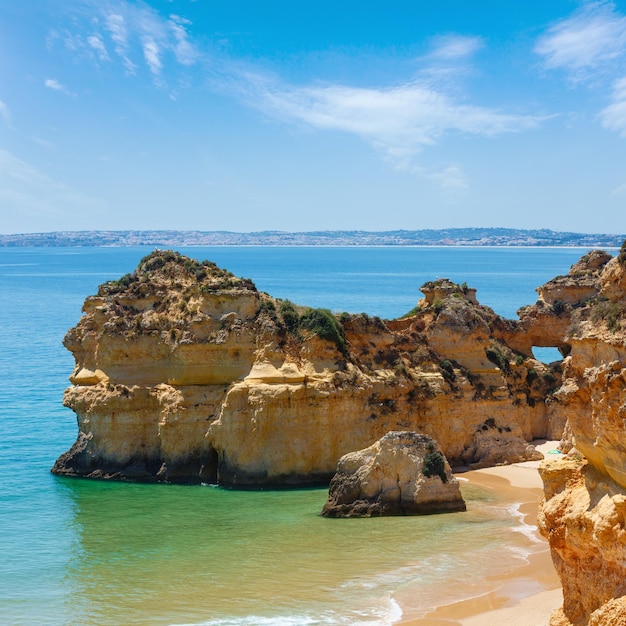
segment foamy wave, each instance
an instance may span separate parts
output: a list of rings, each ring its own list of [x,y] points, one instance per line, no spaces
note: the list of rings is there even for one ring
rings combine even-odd
[[[520,511],[521,504],[517,503],[508,507],[507,510],[512,516],[518,520],[518,525],[512,527],[512,531],[520,533],[527,537],[531,541],[538,544],[543,542],[538,534],[538,527],[535,525],[531,525],[525,522],[524,518],[525,518],[524,514]]]
[[[237,617],[218,618],[196,623],[180,624],[172,624],[172,626],[391,626],[399,621],[403,614],[399,605],[393,598],[389,598],[387,606],[381,607],[378,614],[373,611],[369,613],[362,611],[353,611],[348,614],[340,614],[330,611],[322,612],[316,615],[306,614],[297,614],[274,616],[264,616],[252,615]]]

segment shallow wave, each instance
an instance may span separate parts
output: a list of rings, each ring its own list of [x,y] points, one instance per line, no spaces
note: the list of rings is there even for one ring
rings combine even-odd
[[[386,606],[379,609],[379,614],[374,614],[363,611],[354,611],[344,614],[328,611],[313,615],[309,613],[274,616],[249,615],[245,616],[219,618],[195,623],[179,624],[174,624],[170,626],[390,626],[400,620],[403,614],[399,605],[393,598],[389,598]]]
[[[522,534],[534,543],[539,544],[543,543],[542,539],[538,534],[538,528],[536,525],[532,525],[525,522],[525,516],[521,511],[521,502],[508,506],[508,511],[514,519],[518,520],[518,524],[512,527],[512,531]]]

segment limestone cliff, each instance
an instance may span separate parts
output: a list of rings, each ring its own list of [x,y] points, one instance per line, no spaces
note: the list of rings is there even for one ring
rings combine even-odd
[[[79,323],[67,333],[64,342],[77,361],[63,402],[77,413],[79,434],[75,444],[52,468],[57,474],[184,482],[213,482],[233,486],[308,484],[328,482],[343,454],[367,447],[390,431],[411,430],[435,437],[452,465],[482,466],[537,458],[528,442],[537,437],[560,437],[565,419],[564,405],[551,394],[560,385],[560,364],[548,366],[533,359],[532,345],[556,345],[567,353],[566,326],[548,303],[551,315],[529,313],[518,322],[503,319],[477,302],[474,290],[443,280],[423,285],[424,298],[405,319],[388,320],[300,307],[259,292],[250,280],[240,279],[208,262],[197,262],[170,251],[157,251],[144,258],[133,273],[101,286],[97,295],[87,298]]]
[[[570,452],[563,458],[544,463],[541,472],[545,487],[545,499],[539,515],[540,530],[549,541],[554,562],[563,584],[564,604],[552,617],[552,625],[626,624],[626,444],[626,241],[620,255],[614,259],[596,252],[586,266],[574,266],[570,274],[546,285],[546,292],[559,292],[560,303],[557,308],[561,317],[567,317],[570,323],[566,339],[569,351],[564,363],[563,383],[554,396],[567,412],[568,420],[563,449]],[[569,298],[568,284],[576,284],[578,296]]]

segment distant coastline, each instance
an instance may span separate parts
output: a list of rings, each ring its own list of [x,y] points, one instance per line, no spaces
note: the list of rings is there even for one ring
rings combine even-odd
[[[299,232],[263,231],[246,233],[229,231],[135,230],[106,231],[102,230],[82,231],[64,231],[16,234],[0,234],[0,247],[109,247],[154,246],[164,247],[179,246],[452,246],[585,247],[620,247],[626,238],[626,234],[591,234],[555,231],[546,229],[532,230],[505,228],[453,228],[449,229],[437,229],[378,231],[317,231]]]

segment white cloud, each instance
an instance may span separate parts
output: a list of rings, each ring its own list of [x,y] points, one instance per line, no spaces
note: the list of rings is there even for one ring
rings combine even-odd
[[[597,89],[603,89],[612,79],[612,89],[608,98],[609,104],[599,112],[598,117],[603,127],[626,138],[626,79],[623,75],[623,68],[626,61],[626,15],[618,12],[614,3],[601,1],[586,3],[570,17],[557,23],[550,28],[547,34],[538,41],[535,51],[544,57],[545,66],[552,69],[564,69],[572,82],[583,82]]]
[[[158,11],[145,2],[140,1],[114,0],[104,3],[97,0],[86,0],[81,13],[70,22],[75,25],[72,29],[64,28],[50,32],[49,41],[62,40],[68,50],[81,58],[97,63],[120,61],[128,74],[135,75],[144,63],[158,85],[163,84],[162,75],[169,62],[173,61],[178,65],[191,66],[201,58],[201,54],[192,42],[188,32],[190,21],[176,14],[161,16]]]
[[[11,121],[11,117],[9,109],[7,105],[1,100],[0,101],[0,116],[3,120],[6,125],[10,126]]]
[[[359,88],[339,85],[290,88],[274,84],[258,76],[248,75],[248,104],[260,107],[266,112],[289,121],[299,121],[318,129],[342,131],[356,135],[383,152],[388,160],[398,168],[410,169],[414,156],[424,148],[433,145],[448,133],[461,133],[486,136],[494,136],[502,133],[517,132],[537,127],[542,120],[538,117],[507,114],[494,109],[457,103],[448,96],[429,87],[416,83],[384,88]]]
[[[616,132],[621,136],[626,138],[626,77],[615,81],[613,88],[612,99],[612,103],[600,112],[600,117],[602,125],[609,130]]]
[[[171,13],[169,17],[168,26],[173,35],[175,42],[173,50],[179,63],[186,65],[191,65],[195,63],[198,58],[198,54],[196,48],[190,43],[186,27],[187,25],[191,25],[190,21]]]
[[[611,2],[590,2],[585,4],[571,16],[551,26],[546,34],[538,40],[534,51],[542,56],[546,67],[552,69],[562,69],[568,72],[571,79],[575,81],[591,79],[597,71],[613,64],[623,58],[626,52],[626,16],[615,11],[615,5]]]
[[[102,38],[99,34],[95,35],[92,35],[87,38],[87,42],[93,49],[97,54],[98,58],[102,61],[109,61],[110,59],[106,49],[106,47]]]
[[[343,132],[357,136],[382,153],[385,159],[395,167],[430,180],[443,188],[459,190],[467,188],[467,177],[459,165],[448,165],[439,171],[425,168],[416,163],[416,155],[453,133],[487,136],[523,131],[538,127],[543,119],[535,116],[512,114],[492,108],[464,103],[462,98],[450,95],[460,90],[458,76],[469,71],[469,59],[485,45],[481,38],[454,34],[433,39],[431,53],[419,60],[426,66],[417,79],[402,85],[365,88],[346,85],[313,85],[294,87],[252,70],[242,71],[236,63],[222,59],[219,79],[215,74],[212,79],[229,94],[241,98],[247,105],[288,123],[299,123],[316,129]],[[105,4],[89,0],[92,13],[88,28],[93,33],[93,24],[104,23],[104,36],[87,41],[93,52],[112,50],[130,72],[136,73],[142,63],[150,71],[156,84],[164,85],[168,63],[172,58],[180,66],[192,65],[202,56],[191,40],[189,20],[173,13],[166,18],[142,1],[111,0]]]
[[[46,79],[45,82],[45,86],[53,90],[59,91],[63,91],[65,89],[64,88],[57,80],[53,79]]]
[[[76,95],[73,93],[62,84],[58,80],[49,78],[44,81],[44,86],[52,90],[60,92],[70,96]]]
[[[121,58],[126,69],[131,74],[135,72],[136,68],[135,64],[131,61],[128,55],[128,33],[124,16],[116,13],[110,13],[105,19],[106,27],[114,44],[114,48],[117,55]]]
[[[152,37],[143,37],[142,42],[143,54],[151,72],[155,75],[159,75],[162,68],[162,64],[159,57],[160,53],[159,47]]]
[[[433,46],[433,50],[428,57],[435,59],[450,61],[457,61],[468,57],[472,55],[484,46],[483,38],[472,36],[454,35],[438,36],[432,40]]]

